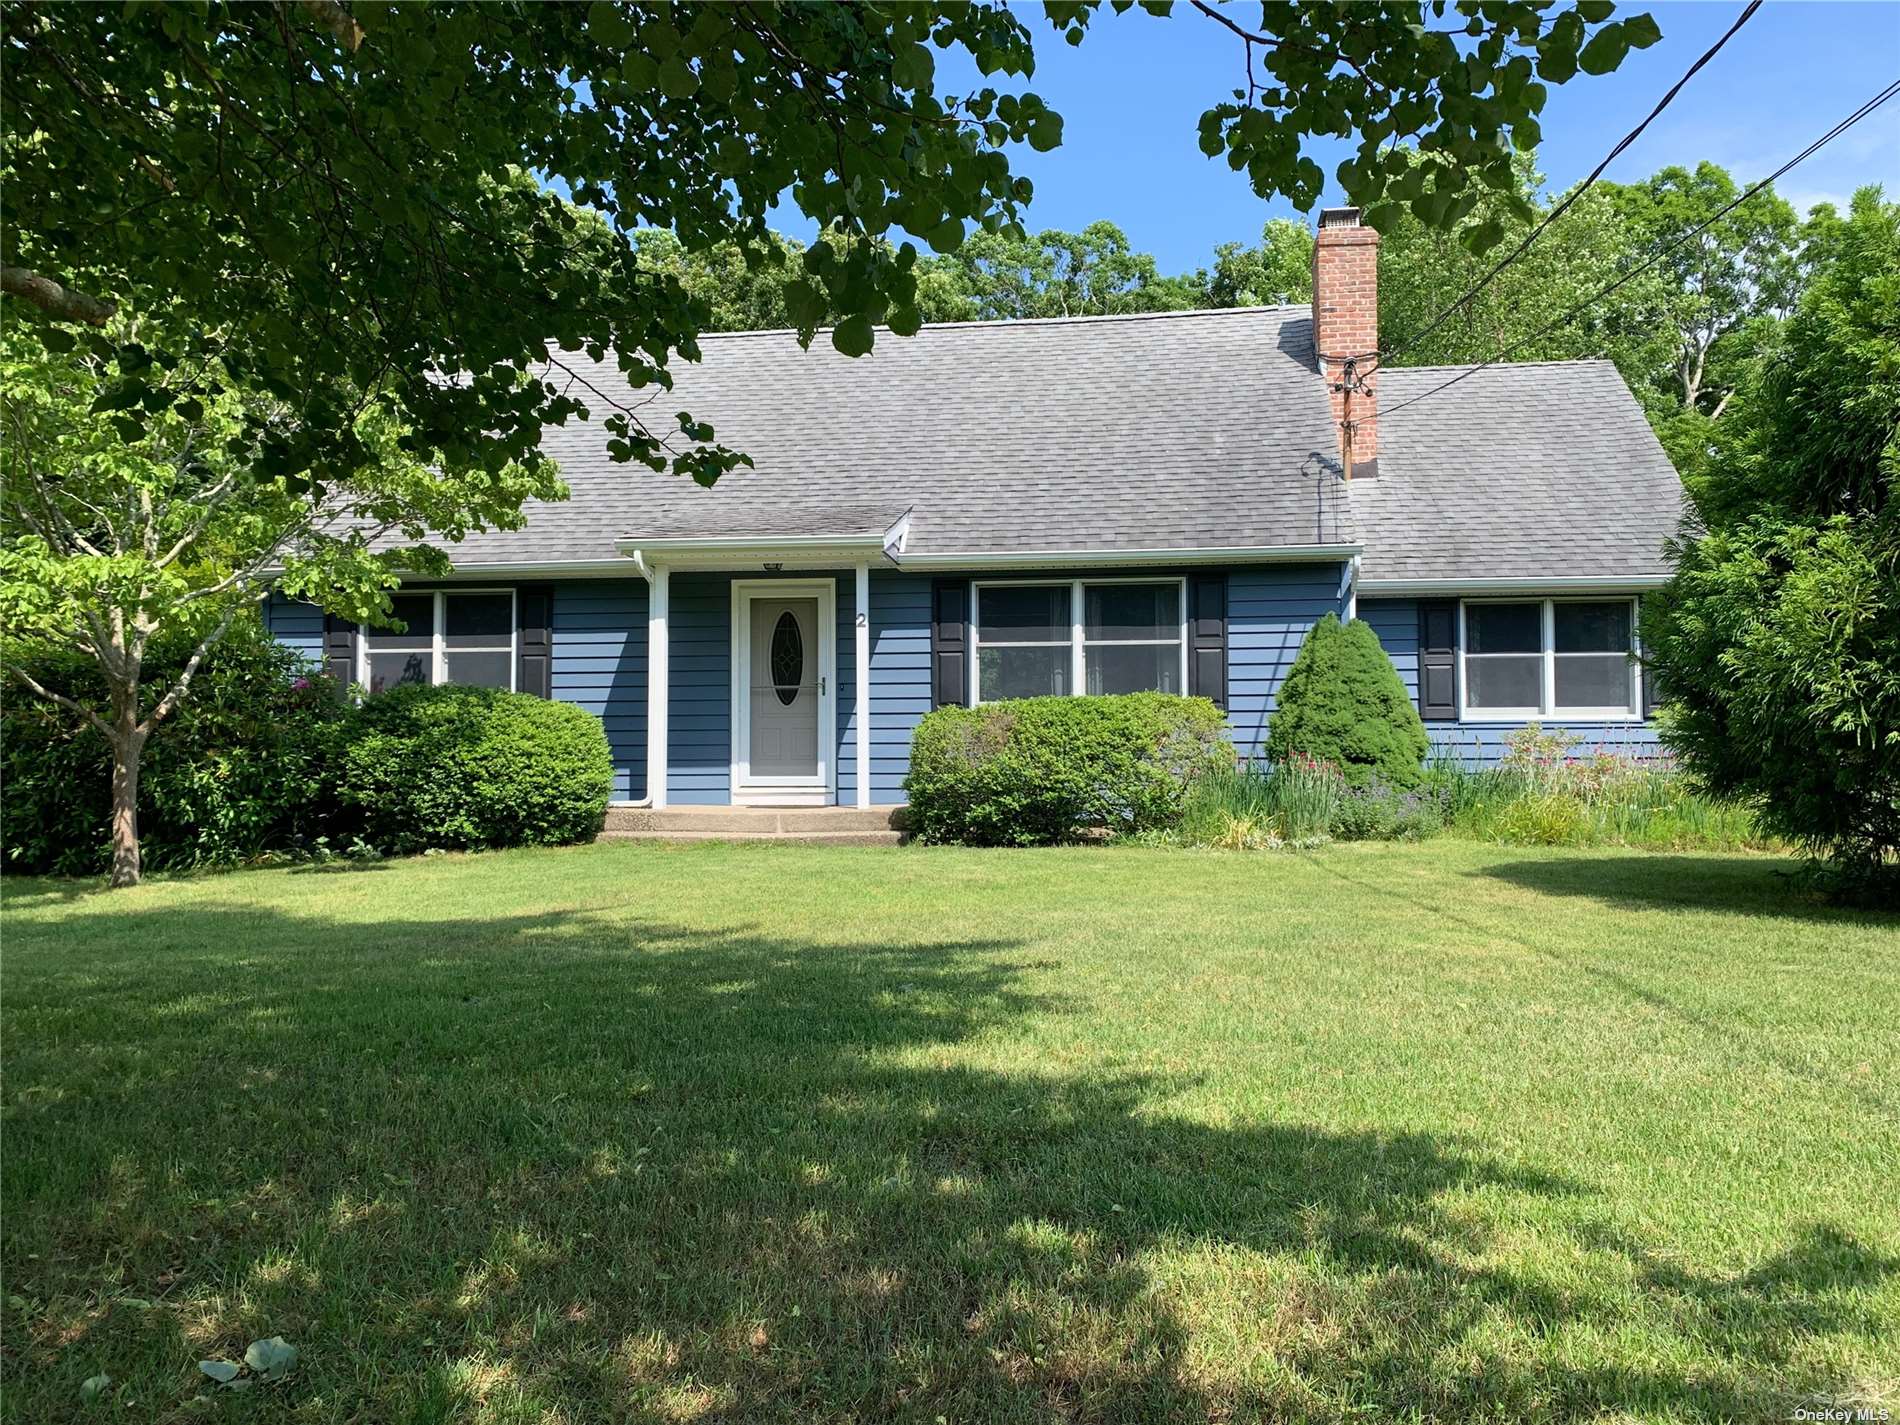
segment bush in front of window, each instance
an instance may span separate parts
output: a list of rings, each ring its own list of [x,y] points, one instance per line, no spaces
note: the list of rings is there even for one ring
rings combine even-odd
[[[1429,742],[1416,707],[1372,628],[1360,620],[1344,623],[1330,612],[1310,630],[1281,688],[1269,726],[1265,752],[1272,763],[1285,764],[1301,757],[1336,765],[1350,787],[1366,788],[1378,782],[1403,791],[1419,786]]]
[[[236,624],[202,662],[187,697],[148,744],[143,758],[138,801],[143,861],[148,870],[171,870],[244,863],[272,853],[307,853],[329,834],[335,808],[330,771],[351,714],[333,683],[269,635],[256,618],[245,618]],[[11,689],[0,715],[0,863],[7,872],[95,876],[109,865],[110,753],[103,737],[64,709],[21,691]],[[103,710],[106,692],[95,661],[70,650],[8,648],[7,659],[48,688]],[[190,646],[173,639],[151,649],[144,669],[149,688],[167,687],[183,667]]]
[[[1217,769],[1232,769],[1235,760],[1221,711],[1209,700],[1159,693],[1112,696],[1054,696],[987,703],[975,708],[945,707],[926,715],[915,731],[906,788],[911,828],[924,840],[979,845],[1048,845],[1095,830],[1129,833],[1173,825],[1198,779]]]
[[[609,748],[600,721],[580,707],[520,693],[452,685],[404,685],[364,701],[339,766],[339,796],[361,824],[361,838],[382,851],[404,854],[431,849],[473,849],[569,843],[593,838],[600,830],[613,779]]]

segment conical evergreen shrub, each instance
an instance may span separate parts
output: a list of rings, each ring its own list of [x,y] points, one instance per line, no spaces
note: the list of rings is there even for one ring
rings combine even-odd
[[[1336,764],[1350,785],[1365,786],[1377,780],[1399,789],[1418,786],[1429,742],[1418,713],[1397,672],[1370,626],[1357,620],[1344,624],[1330,612],[1310,631],[1282,687],[1269,727],[1266,748],[1269,759],[1280,764],[1301,755]]]

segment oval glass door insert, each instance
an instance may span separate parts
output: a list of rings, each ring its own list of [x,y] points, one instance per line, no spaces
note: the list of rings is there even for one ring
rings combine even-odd
[[[777,620],[770,643],[770,664],[775,691],[780,703],[791,706],[797,698],[803,670],[804,654],[799,622],[790,611],[784,611]]]

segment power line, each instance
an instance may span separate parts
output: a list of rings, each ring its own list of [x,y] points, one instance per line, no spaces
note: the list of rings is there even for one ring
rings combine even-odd
[[[1542,233],[1589,190],[1611,163],[1627,149],[1668,106],[1685,86],[1724,46],[1760,8],[1762,0],[1750,0],[1728,30],[1700,56],[1662,97],[1646,117],[1617,143],[1591,173],[1545,216],[1517,247],[1493,267],[1466,292],[1442,311],[1404,345],[1381,353],[1361,353],[1361,357],[1378,356],[1382,366],[1414,348],[1452,317],[1467,307],[1510,265],[1523,255]]]
[[[1475,374],[1508,359],[1516,351],[1558,329],[1662,261],[1669,254],[1697,236],[1757,194],[1900,93],[1900,81],[1894,81],[1764,179],[1760,180],[1712,215],[1651,255],[1647,260],[1630,270],[1541,328],[1513,342],[1494,357],[1469,368],[1433,388],[1379,413],[1381,422],[1410,406],[1415,405]]]

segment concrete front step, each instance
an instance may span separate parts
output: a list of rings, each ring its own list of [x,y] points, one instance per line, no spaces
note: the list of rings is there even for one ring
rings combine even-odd
[[[672,807],[661,809],[621,807],[608,809],[603,837],[706,839],[822,839],[838,845],[837,837],[860,836],[875,838],[861,844],[892,844],[903,839],[903,807],[862,809],[846,807]]]
[[[668,841],[672,842],[727,841],[762,842],[797,845],[868,846],[896,846],[908,840],[904,833],[894,830],[872,831],[814,831],[773,833],[751,832],[673,830],[639,830],[623,831],[605,830],[596,838],[600,841]]]

